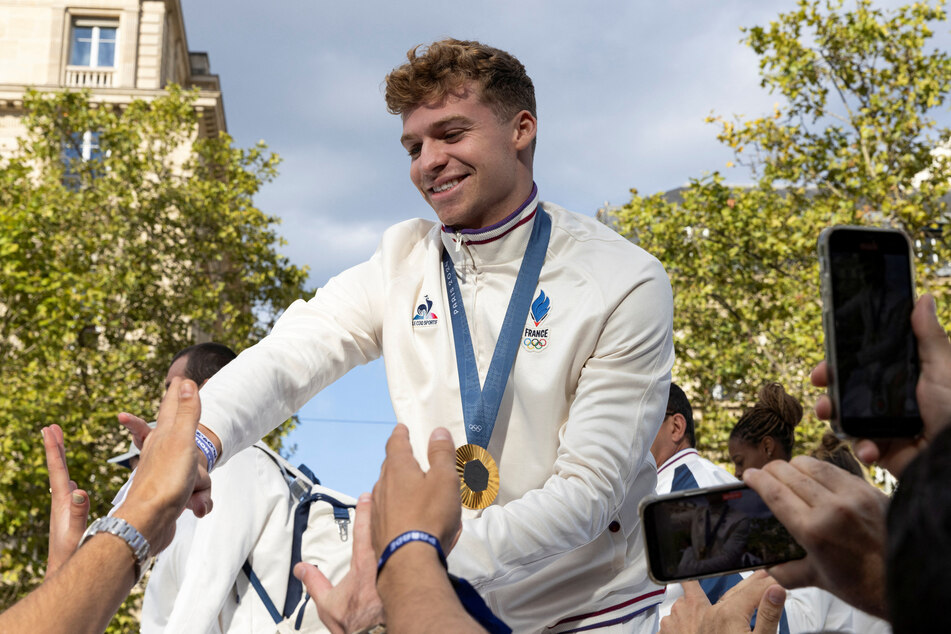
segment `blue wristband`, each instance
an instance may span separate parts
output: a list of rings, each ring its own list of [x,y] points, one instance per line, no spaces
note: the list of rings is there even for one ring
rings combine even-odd
[[[218,458],[218,453],[213,443],[200,431],[196,429],[195,436],[196,444],[198,448],[205,457],[207,462],[207,471],[210,473]]]
[[[438,539],[429,533],[413,530],[415,531],[408,531],[398,536],[390,542],[381,555],[378,562],[377,577],[379,575],[383,567],[393,553],[403,546],[411,542],[424,542],[429,544],[436,549],[439,559],[444,568],[448,568],[445,556]]]

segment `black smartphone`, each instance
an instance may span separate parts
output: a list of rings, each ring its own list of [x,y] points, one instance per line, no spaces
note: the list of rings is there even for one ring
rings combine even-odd
[[[772,513],[757,493],[742,483],[737,483],[649,497],[640,504],[640,512],[646,544],[649,576],[659,585],[771,566],[804,557],[806,553]]]
[[[872,438],[913,436],[921,432],[922,424],[915,394],[919,371],[916,341],[911,328],[911,314],[915,301],[913,257],[910,239],[899,230],[852,226],[837,226],[823,230],[818,242],[823,305],[823,323],[829,378],[829,395],[833,404],[832,427],[839,435]]]

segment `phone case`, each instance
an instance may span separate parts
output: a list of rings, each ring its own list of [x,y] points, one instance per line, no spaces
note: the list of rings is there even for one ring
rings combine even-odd
[[[836,369],[838,365],[836,354],[837,347],[835,337],[834,319],[832,313],[833,301],[830,259],[830,242],[835,232],[866,232],[897,235],[902,237],[907,246],[909,257],[913,259],[912,243],[906,233],[897,229],[866,226],[838,225],[824,229],[818,238],[817,249],[820,267],[820,291],[822,303],[822,322],[825,344],[825,358],[827,363],[828,381],[828,395],[832,402],[832,416],[830,423],[837,436],[843,439],[853,438],[843,427],[840,414],[841,410],[840,405],[841,401]],[[914,267],[912,262],[910,282],[914,301]]]

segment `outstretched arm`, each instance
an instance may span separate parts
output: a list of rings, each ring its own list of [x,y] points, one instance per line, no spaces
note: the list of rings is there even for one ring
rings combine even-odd
[[[0,616],[0,631],[52,633],[103,631],[134,583],[134,557],[128,545],[119,537],[102,533],[94,536],[43,584]],[[126,500],[115,514],[137,529],[148,541],[154,554],[166,547],[173,537],[175,522],[195,486],[198,475],[195,454],[191,449],[200,409],[195,382],[175,379],[165,397],[159,415],[158,426],[145,445],[138,473]],[[63,615],[63,605],[69,605],[69,615]],[[62,618],[50,618],[59,613]]]

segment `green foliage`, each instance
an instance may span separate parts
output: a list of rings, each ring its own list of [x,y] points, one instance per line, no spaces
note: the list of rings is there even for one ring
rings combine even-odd
[[[823,356],[816,239],[823,228],[836,224],[890,225],[902,228],[919,244],[918,282],[926,291],[944,286],[936,268],[949,259],[945,201],[951,169],[947,154],[934,151],[950,138],[948,130],[938,129],[932,112],[944,104],[951,81],[951,57],[945,52],[927,49],[931,24],[945,20],[944,8],[915,4],[884,13],[867,0],[858,0],[850,11],[840,1],[800,0],[797,8],[764,27],[745,28],[745,42],[758,55],[763,87],[782,98],[771,114],[757,118],[711,116],[707,120],[720,126],[718,139],[733,149],[736,163],[748,169],[756,182],[746,187],[727,185],[719,171],[690,181],[679,202],[660,194],[644,197],[633,189],[631,202],[604,218],[658,257],[667,267],[674,287],[676,364],[673,379],[682,383],[703,417],[697,436],[702,449],[725,461],[725,443],[740,410],[752,404],[759,385],[775,379],[806,404],[807,420],[799,429],[798,443],[801,453],[813,448],[824,426],[809,411],[817,392],[809,385],[808,373]],[[947,323],[951,313],[939,297],[939,315]]]
[[[92,103],[86,93],[28,93],[24,99],[26,132],[15,154],[0,164],[0,370],[4,387],[0,395],[0,610],[36,585],[45,568],[49,509],[48,482],[39,428],[55,422],[64,428],[71,477],[91,494],[93,516],[104,514],[124,474],[104,460],[124,448],[127,437],[116,423],[116,413],[127,411],[149,416],[156,411],[170,356],[199,338],[220,341],[240,350],[258,341],[284,306],[305,294],[306,270],[292,265],[274,249],[282,243],[275,232],[276,219],[257,210],[251,199],[263,183],[275,178],[278,159],[261,144],[249,149],[235,148],[229,135],[197,139],[196,94],[174,87],[152,101],[134,101],[121,109]],[[87,130],[97,133],[100,152],[87,161],[77,158],[80,140]],[[113,627],[130,622],[126,614]]]

